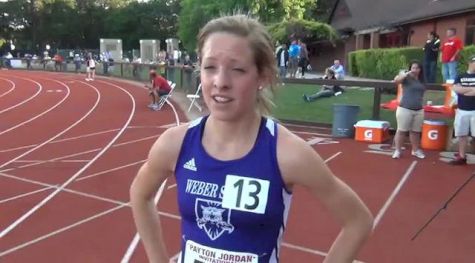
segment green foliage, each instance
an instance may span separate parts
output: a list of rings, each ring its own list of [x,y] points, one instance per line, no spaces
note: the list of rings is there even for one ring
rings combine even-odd
[[[349,53],[349,68],[351,75],[361,77],[389,80],[395,78],[394,77],[399,71],[399,70],[408,68],[409,61],[416,59],[422,61],[423,52],[421,48],[411,47],[406,48],[375,49],[364,50],[360,50]]]
[[[469,46],[465,46],[463,50],[460,53],[460,57],[457,69],[458,72],[461,73],[466,72],[468,67],[468,61],[470,58],[470,57],[475,55],[475,45],[471,45]]]
[[[270,25],[268,29],[273,38],[281,42],[287,42],[291,36],[305,40],[303,41],[314,40],[321,40],[323,39],[327,40],[334,41],[338,38],[337,34],[333,28],[329,25],[324,23],[319,22],[300,19],[293,19],[291,20],[285,20],[281,22]]]
[[[423,50],[418,47],[408,47],[406,48],[371,49],[365,50],[360,50],[349,53],[349,71],[353,77],[354,76],[369,78],[391,80],[402,69],[407,69],[411,60],[416,60],[423,61]],[[464,47],[460,54],[460,59],[458,65],[458,72],[461,73],[467,71],[467,61],[470,56],[475,54],[475,45]],[[441,73],[441,63],[438,63],[438,68],[437,72]],[[437,74],[439,83],[441,80],[441,74]]]
[[[304,15],[306,10],[313,9],[316,7],[316,1],[312,0],[283,0],[282,3],[285,14],[285,20],[291,20],[295,19],[299,20],[304,19]]]
[[[192,0],[183,0],[182,3],[178,23],[178,35],[185,48],[190,51],[195,50],[197,42],[197,36],[200,30],[206,23],[212,19],[223,15],[227,15],[239,12],[240,13],[245,13],[253,14],[253,10],[259,13],[261,2],[258,1],[252,5],[253,1],[247,0],[229,0],[225,1],[205,0],[198,1]]]

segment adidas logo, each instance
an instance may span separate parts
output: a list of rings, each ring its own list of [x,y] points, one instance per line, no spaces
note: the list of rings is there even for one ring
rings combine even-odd
[[[184,168],[189,170],[197,172],[195,171],[197,171],[197,167],[196,167],[194,158],[193,158],[187,162],[183,165]]]

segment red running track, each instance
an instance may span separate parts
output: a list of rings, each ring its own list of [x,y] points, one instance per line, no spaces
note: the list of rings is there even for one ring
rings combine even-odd
[[[148,99],[140,84],[100,77],[95,82],[85,82],[82,75],[16,71],[0,71],[0,224],[0,262],[147,262],[142,245],[134,246],[135,229],[128,204],[128,189],[138,168],[144,161],[151,144],[167,127],[188,121],[178,105],[166,106],[159,113],[147,110]],[[391,160],[384,148],[357,142],[349,139],[332,140],[328,129],[293,125],[287,127],[310,143],[327,162],[336,175],[351,186],[362,198],[377,218],[374,233],[358,257],[362,262],[472,262],[475,257],[474,212],[472,208],[474,201],[475,183],[470,183],[436,219],[412,242],[411,238],[419,229],[471,173],[471,167],[453,167],[440,160],[439,153],[429,151],[427,160],[418,160],[408,157],[398,160]],[[296,188],[281,254],[282,262],[321,262],[340,229],[325,209],[304,189]],[[165,236],[170,255],[176,257],[179,251],[179,221],[174,180],[169,179],[161,192],[158,207],[165,228]],[[370,146],[379,150],[368,152]]]

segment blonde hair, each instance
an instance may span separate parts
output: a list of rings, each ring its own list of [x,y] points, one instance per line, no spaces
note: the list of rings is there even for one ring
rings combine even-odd
[[[265,76],[268,86],[259,91],[257,95],[257,99],[258,111],[263,115],[270,115],[271,109],[274,105],[272,99],[275,92],[277,80],[277,67],[274,56],[274,50],[271,36],[262,24],[256,20],[245,15],[234,15],[230,16],[225,16],[211,20],[201,29],[198,38],[198,53],[202,58],[202,50],[205,42],[211,34],[221,32],[228,33],[247,38],[254,56],[254,62],[257,67],[259,76]]]

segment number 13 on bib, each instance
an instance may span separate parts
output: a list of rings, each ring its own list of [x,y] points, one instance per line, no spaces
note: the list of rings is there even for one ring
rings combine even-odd
[[[222,202],[222,207],[225,208],[249,212],[260,214],[264,214],[267,203],[270,183],[268,180],[264,180],[234,175],[227,175],[226,178]]]

